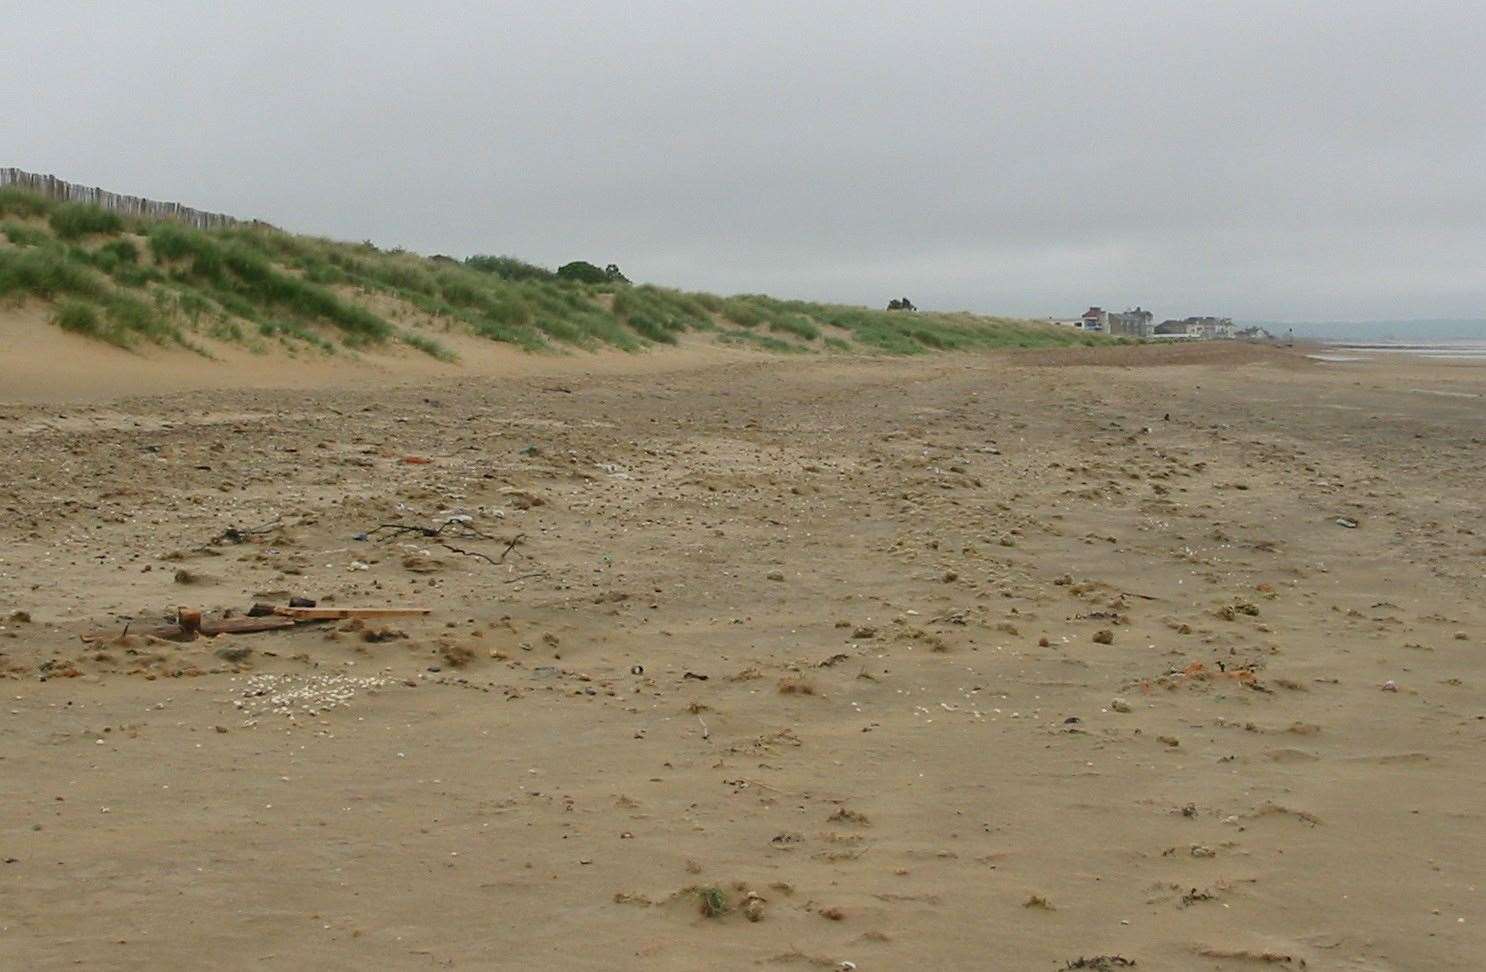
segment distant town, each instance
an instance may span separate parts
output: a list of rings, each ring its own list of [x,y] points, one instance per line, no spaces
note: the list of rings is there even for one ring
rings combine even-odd
[[[1050,318],[1051,323],[1090,332],[1152,340],[1274,340],[1274,335],[1258,325],[1238,329],[1230,317],[1194,316],[1181,319],[1167,319],[1158,324],[1154,322],[1154,313],[1138,306],[1122,312],[1105,310],[1093,305],[1079,317],[1066,319]]]

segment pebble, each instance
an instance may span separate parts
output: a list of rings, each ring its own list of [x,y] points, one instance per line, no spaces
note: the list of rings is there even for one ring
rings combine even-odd
[[[249,717],[271,712],[291,717],[297,713],[316,714],[335,708],[346,706],[360,691],[385,686],[391,680],[377,676],[362,677],[339,674],[313,674],[309,675],[264,673],[250,676],[242,692],[242,699],[233,703]]]

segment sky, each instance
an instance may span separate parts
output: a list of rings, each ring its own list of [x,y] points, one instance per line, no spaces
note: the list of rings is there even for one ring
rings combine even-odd
[[[922,308],[1073,317],[1090,305],[1148,307],[1160,318],[1213,313],[1258,321],[1486,317],[1486,5],[1477,0],[1267,0],[923,2],[592,2],[548,0],[169,3],[0,0],[0,162],[86,184],[269,221],[286,229],[447,255],[512,254],[551,266],[573,259],[618,263],[632,279],[723,293],[750,292],[874,305],[905,294]]]

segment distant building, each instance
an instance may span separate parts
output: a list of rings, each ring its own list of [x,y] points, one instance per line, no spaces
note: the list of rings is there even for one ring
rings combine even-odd
[[[1138,306],[1132,310],[1107,314],[1107,331],[1112,335],[1148,338],[1154,334],[1153,313]]]
[[[1193,316],[1181,320],[1167,319],[1153,329],[1154,337],[1171,337],[1182,336],[1193,339],[1204,340],[1226,340],[1235,338],[1235,329],[1231,319],[1210,316],[1204,317]]]
[[[1234,331],[1233,337],[1238,340],[1271,342],[1275,340],[1275,336],[1266,329],[1260,326],[1256,325]]]
[[[1188,326],[1187,333],[1209,340],[1222,339],[1232,339],[1234,335],[1234,326],[1231,318],[1207,317],[1196,317],[1187,319]]]
[[[1080,317],[1081,329],[1094,332],[1108,332],[1109,314],[1097,306],[1092,306]]]

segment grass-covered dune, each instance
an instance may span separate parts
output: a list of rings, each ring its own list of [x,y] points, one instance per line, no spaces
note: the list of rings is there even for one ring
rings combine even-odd
[[[128,218],[96,207],[53,200],[13,189],[0,189],[0,302],[45,301],[56,326],[118,345],[173,344],[205,352],[203,337],[265,351],[274,347],[325,353],[399,343],[441,359],[454,358],[440,335],[468,334],[534,351],[566,347],[634,350],[676,342],[693,331],[705,339],[791,353],[855,351],[898,354],[981,348],[1024,348],[1097,343],[1102,339],[1037,323],[962,313],[895,312],[750,295],[723,297],[628,282],[615,274],[555,272],[511,257],[475,256],[464,261],[295,235],[257,224],[204,232],[173,222]]]

